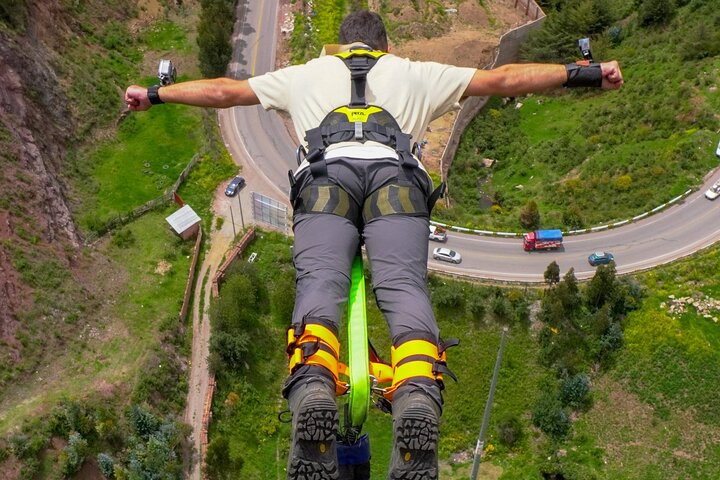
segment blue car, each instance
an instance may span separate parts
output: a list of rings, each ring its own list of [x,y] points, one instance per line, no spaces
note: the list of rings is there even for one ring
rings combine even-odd
[[[235,196],[245,185],[245,181],[244,177],[238,176],[234,177],[225,190],[225,195],[229,197]]]
[[[591,266],[595,266],[603,264],[608,264],[614,260],[614,256],[608,252],[596,251],[589,255],[588,261]]]

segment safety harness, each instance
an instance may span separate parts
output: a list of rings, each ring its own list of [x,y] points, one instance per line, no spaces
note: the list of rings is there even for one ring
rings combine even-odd
[[[327,168],[324,158],[325,148],[336,143],[354,141],[361,143],[368,141],[374,141],[393,148],[398,154],[401,168],[405,171],[406,180],[411,180],[412,169],[419,165],[412,152],[418,150],[411,144],[411,135],[403,133],[395,118],[381,107],[368,104],[365,97],[365,91],[368,73],[386,52],[370,50],[363,47],[355,47],[349,51],[333,55],[343,60],[351,74],[351,100],[348,105],[337,108],[328,114],[318,127],[308,130],[305,138],[308,144],[308,150],[305,159],[309,162],[311,172],[314,178],[320,178],[327,175]]]
[[[289,360],[289,370],[291,375],[302,365],[316,365],[324,367],[332,375],[336,385],[336,395],[344,395],[348,390],[348,385],[338,379],[340,374],[346,374],[347,367],[339,362],[339,356],[340,346],[335,328],[331,326],[321,319],[305,318],[302,323],[291,325],[287,332],[287,352]]]
[[[365,222],[377,216],[394,214],[417,215],[429,215],[437,200],[445,193],[445,183],[441,183],[428,197],[413,187],[414,169],[420,165],[421,151],[417,143],[411,142],[411,135],[404,133],[393,116],[381,107],[367,104],[365,93],[368,73],[386,52],[370,50],[365,47],[356,47],[334,55],[343,61],[351,73],[351,102],[347,105],[336,108],[325,117],[319,126],[306,131],[307,151],[300,145],[297,154],[298,166],[304,158],[308,162],[311,175],[315,180],[327,178],[327,164],[324,157],[327,147],[336,143],[353,141],[361,143],[372,141],[391,147],[397,152],[399,162],[397,183],[384,186],[377,190],[360,206],[355,202],[338,186],[330,184],[317,186],[301,191],[293,199],[294,211],[300,213],[332,213],[356,221],[360,212]],[[296,182],[293,173],[289,172],[290,184],[294,187]]]
[[[391,363],[389,364],[380,358],[373,347],[369,344],[369,373],[376,381],[377,385],[391,383],[390,386],[377,389],[387,401],[391,402],[395,391],[410,379],[436,382],[444,390],[443,375],[447,375],[457,382],[455,374],[446,366],[446,349],[458,345],[458,339],[440,340],[440,346],[416,333],[417,338],[407,338],[391,348]],[[348,366],[339,361],[340,344],[334,328],[325,325],[322,319],[307,318],[300,324],[292,325],[288,330],[287,352],[289,359],[289,368],[291,376],[300,365],[318,365],[326,368],[332,375],[336,385],[336,395],[340,396],[347,393],[349,385],[340,378],[348,375]]]

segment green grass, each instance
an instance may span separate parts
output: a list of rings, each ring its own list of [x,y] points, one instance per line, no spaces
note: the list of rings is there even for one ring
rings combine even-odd
[[[141,34],[138,40],[150,50],[159,51],[171,50],[174,52],[185,53],[189,53],[193,52],[195,47],[188,41],[188,31],[182,26],[176,23],[169,21],[159,21]]]
[[[85,220],[85,227],[89,228],[91,222],[104,222],[113,217],[124,214],[165,193],[174,183],[179,175],[202,145],[202,118],[200,110],[176,105],[165,105],[146,112],[130,115],[122,124],[115,141],[103,145],[90,153],[87,162],[91,164],[91,185],[95,192],[86,192],[86,199],[78,215]]]

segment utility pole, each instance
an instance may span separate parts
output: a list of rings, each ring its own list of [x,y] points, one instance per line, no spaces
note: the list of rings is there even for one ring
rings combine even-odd
[[[476,480],[479,470],[480,463],[484,448],[486,432],[492,407],[497,380],[508,330],[507,326],[503,327],[500,344],[497,355],[489,392],[485,407],[483,418],[480,431],[475,448],[473,466],[470,480]]]
[[[235,238],[237,236],[236,231],[234,220],[234,214],[233,216],[232,206],[230,206],[231,221],[233,230],[233,238]]]

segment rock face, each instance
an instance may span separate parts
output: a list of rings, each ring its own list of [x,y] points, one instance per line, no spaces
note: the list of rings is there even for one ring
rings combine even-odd
[[[25,21],[15,26],[0,16],[0,27],[0,172],[0,293],[0,335],[11,347],[16,344],[14,335],[17,325],[16,312],[32,303],[31,288],[23,282],[17,266],[19,256],[35,256],[40,252],[46,252],[66,264],[81,242],[80,234],[73,221],[64,186],[59,176],[64,164],[66,147],[72,136],[73,126],[67,100],[52,61],[58,55],[47,45],[58,42],[52,35],[59,35],[63,28],[52,29],[41,23],[45,20],[61,21],[61,16],[53,15],[53,10],[58,8],[56,2],[27,2]],[[12,351],[8,354],[13,358],[18,353]]]

